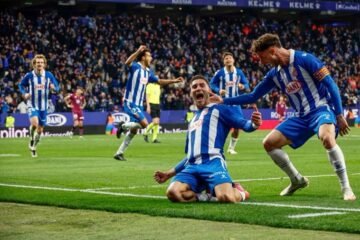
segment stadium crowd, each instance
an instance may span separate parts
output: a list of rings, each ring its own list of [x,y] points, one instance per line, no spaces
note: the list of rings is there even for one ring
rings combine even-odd
[[[84,87],[87,104],[85,111],[110,111],[121,106],[127,77],[125,62],[130,53],[135,51],[139,45],[144,43],[151,49],[154,60],[152,64],[156,74],[163,78],[169,78],[181,76],[188,80],[195,74],[202,74],[210,79],[216,70],[222,67],[221,53],[225,50],[233,52],[237,65],[244,71],[252,88],[260,81],[267,69],[256,64],[257,59],[252,56],[249,51],[252,40],[266,32],[273,32],[279,34],[286,48],[300,49],[314,54],[326,63],[338,85],[342,94],[343,106],[349,106],[359,104],[360,70],[359,29],[351,25],[335,26],[330,24],[318,25],[311,21],[280,21],[255,18],[245,14],[233,18],[186,15],[174,17],[153,17],[142,15],[97,15],[93,17],[85,16],[63,16],[54,11],[52,12],[40,12],[36,17],[19,13],[0,12],[0,105],[3,112],[26,112],[26,106],[21,97],[17,85],[26,72],[31,70],[30,61],[36,53],[43,53],[47,58],[49,71],[53,72],[61,87],[60,94],[52,95],[50,101],[54,111],[68,111],[63,98],[78,87]],[[189,87],[187,83],[170,87],[165,87],[162,96],[162,109],[187,109],[191,104]],[[274,108],[281,93],[275,90],[259,100],[258,106],[262,108]]]

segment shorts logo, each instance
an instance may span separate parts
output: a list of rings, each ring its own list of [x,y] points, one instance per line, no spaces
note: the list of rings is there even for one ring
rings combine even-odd
[[[294,81],[293,81],[288,84],[287,83],[286,89],[286,93],[291,94],[297,93],[302,87],[300,81],[296,80]]]
[[[65,125],[66,121],[67,123],[67,119],[64,115],[60,114],[58,114],[54,113],[56,114],[51,114],[47,115],[46,122],[47,125],[50,126],[61,126]]]

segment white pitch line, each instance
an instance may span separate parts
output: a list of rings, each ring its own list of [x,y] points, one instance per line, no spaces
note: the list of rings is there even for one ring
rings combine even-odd
[[[280,180],[288,177],[274,177],[272,178],[263,178],[245,179],[236,179],[232,181],[237,182],[244,182],[259,181],[263,181]],[[309,175],[304,177],[313,178],[330,177],[334,177],[337,175],[333,174],[326,174],[322,175]],[[347,174],[350,175],[360,175],[360,173],[353,173],[351,174]]]
[[[119,187],[105,187],[101,188],[85,189],[88,190],[94,191],[101,190],[126,190],[130,189],[149,188],[160,188],[167,187],[167,185],[162,184],[158,184],[156,185],[145,185],[139,186]],[[238,179],[232,180],[235,182],[246,182],[259,181],[263,181],[280,180],[286,178],[284,177],[275,177],[271,178],[264,178],[244,179]],[[305,177],[312,178],[330,177],[334,177],[337,175],[333,174],[329,174],[327,175],[317,175],[307,176]],[[350,175],[360,175],[360,173],[353,173],[351,174],[347,174]]]
[[[0,154],[0,157],[18,157],[21,155],[19,154]]]
[[[304,214],[292,215],[288,215],[288,218],[301,218],[318,217],[322,216],[339,215],[346,214],[346,212],[325,212],[321,213],[312,213]]]
[[[84,189],[62,188],[52,187],[38,186],[22,185],[14,184],[0,183],[0,186],[8,187],[23,188],[32,189],[49,190],[54,191],[77,192],[90,193],[104,195],[118,196],[133,197],[143,198],[162,199],[166,199],[166,196],[149,195],[145,195],[125,193],[118,193],[101,191],[97,191]],[[356,212],[360,212],[360,208],[340,208],[332,207],[310,206],[295,205],[287,204],[283,204],[264,202],[242,202],[238,204],[251,205],[271,207],[296,208],[294,209],[311,209],[331,211]]]

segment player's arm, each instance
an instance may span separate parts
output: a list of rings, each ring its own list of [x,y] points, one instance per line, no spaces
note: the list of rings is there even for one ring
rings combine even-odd
[[[245,94],[240,95],[236,97],[227,98],[223,99],[220,96],[214,95],[211,96],[210,99],[211,102],[219,103],[223,103],[227,105],[240,105],[254,103],[261,97],[263,96],[271,90],[274,86],[274,84],[270,77],[269,78],[267,74],[264,78],[255,88],[251,93]]]
[[[86,100],[85,97],[82,105],[81,104],[81,109],[84,109],[86,105]]]
[[[171,79],[159,79],[158,82],[161,86],[169,85],[170,84],[184,82],[184,79],[181,77],[177,77],[179,78]]]
[[[210,81],[210,87],[211,89],[214,93],[222,95],[220,92],[220,88],[219,84],[220,86],[219,78],[220,74],[219,72],[221,71],[217,71],[214,75]]]
[[[20,82],[18,86],[21,93],[24,99],[26,100],[30,98],[31,94],[26,92],[26,87],[30,86],[29,85],[30,74],[28,74],[30,73],[26,74]]]
[[[334,80],[331,76],[329,71],[319,59],[314,56],[310,54],[303,54],[302,56],[303,64],[306,70],[312,73],[313,78],[317,80],[322,82],[326,87],[331,97],[333,103],[338,126],[339,126],[339,131],[341,136],[346,135],[350,129],[346,120],[343,115],[343,110],[339,90]]]
[[[256,106],[253,107],[254,111],[251,116],[251,120],[244,119],[241,114],[240,109],[236,108],[231,108],[227,106],[223,106],[221,110],[221,117],[226,124],[228,124],[229,127],[238,129],[242,129],[246,132],[250,132],[254,131],[260,127],[262,123],[262,117]]]
[[[51,89],[56,92],[59,92],[60,88],[60,87],[57,80],[56,79],[53,75],[53,74],[49,72],[50,78],[50,83],[51,81],[50,85],[50,89]]]
[[[250,89],[249,82],[244,73],[239,69],[240,80],[239,87],[240,90],[243,90],[247,92],[250,92]]]
[[[73,106],[69,103],[70,101],[69,102],[71,95],[72,94],[68,94],[65,98],[64,96],[64,101],[66,105],[68,108],[72,108]]]
[[[125,62],[126,65],[130,67],[132,63],[137,57],[140,53],[146,49],[146,46],[145,45],[141,45],[137,50],[137,51],[130,55],[126,61]]]
[[[168,170],[163,172],[164,171],[156,171],[154,174],[154,178],[156,182],[160,183],[160,184],[165,182],[169,179],[174,176],[178,173],[184,169],[187,163],[187,159],[186,157],[180,161],[176,166]]]

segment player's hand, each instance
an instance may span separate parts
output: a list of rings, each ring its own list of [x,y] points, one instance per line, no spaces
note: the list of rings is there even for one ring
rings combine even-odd
[[[160,184],[161,184],[167,181],[171,176],[165,172],[157,171],[154,174],[154,180]]]
[[[209,101],[212,103],[219,103],[219,104],[223,103],[223,99],[222,97],[211,92],[209,92]]]
[[[143,51],[147,48],[146,45],[140,45],[139,49],[138,47],[137,53],[141,53]]]
[[[240,90],[244,90],[245,89],[245,85],[240,83],[239,82],[238,86]]]
[[[174,78],[173,83],[177,83],[185,81],[184,80],[184,78],[183,77],[179,77],[175,79]]]
[[[31,94],[29,93],[25,93],[23,96],[24,99],[27,100],[31,97]]]
[[[350,129],[348,124],[346,120],[343,115],[339,115],[335,118],[337,119],[337,124],[339,128],[339,132],[341,136],[343,136],[349,133]]]
[[[220,96],[225,96],[227,92],[225,89],[221,89],[219,92]]]
[[[257,107],[254,103],[253,106],[252,105],[254,112],[252,114],[251,120],[254,124],[255,126],[260,127],[262,123],[262,116],[260,112],[259,112]]]

